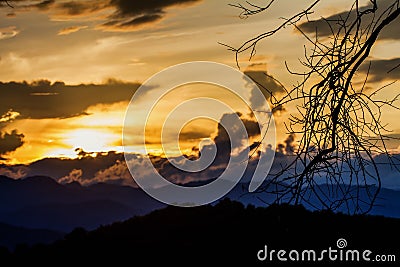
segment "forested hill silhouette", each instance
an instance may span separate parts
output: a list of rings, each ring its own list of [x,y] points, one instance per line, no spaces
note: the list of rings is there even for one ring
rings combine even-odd
[[[113,184],[100,183],[87,186],[83,186],[76,182],[65,184],[60,184],[50,177],[36,176],[16,180],[0,175],[0,222],[14,226],[35,229],[45,229],[67,233],[79,226],[92,231],[101,225],[106,225],[118,221],[123,221],[135,215],[145,215],[156,209],[162,208],[166,205],[148,196],[142,189]],[[371,214],[400,218],[400,191],[381,189],[379,199],[375,202],[376,206],[372,209]],[[246,205],[265,206],[265,203],[273,203],[277,197],[273,194],[246,194],[249,183],[240,183],[226,196],[231,199],[240,201]],[[324,189],[327,195],[331,192],[340,192],[340,188],[335,188],[321,185],[319,189]],[[197,186],[205,184],[211,180],[186,183],[182,185],[189,186]],[[315,209],[313,205],[319,202],[311,197],[306,208],[311,210]],[[346,212],[346,206],[342,204],[343,208],[341,211]],[[0,235],[0,245],[4,243]],[[357,190],[354,186],[351,190]],[[360,196],[366,193],[360,192]]]
[[[181,262],[188,266],[202,262],[211,264],[216,262],[229,263],[246,262],[248,267],[258,262],[256,253],[266,245],[271,249],[320,249],[336,248],[336,241],[341,238],[347,239],[349,249],[368,249],[376,253],[396,254],[397,260],[399,256],[400,220],[378,216],[360,215],[353,216],[325,211],[311,212],[301,206],[273,205],[266,208],[256,208],[250,205],[246,207],[243,204],[226,199],[217,204],[193,208],[167,207],[144,216],[136,217],[123,222],[119,222],[90,231],[79,228],[66,235],[64,239],[50,245],[20,246],[11,254],[3,251],[2,259],[8,259],[16,262],[21,261],[37,262],[41,264],[63,261],[79,262],[86,260],[92,263],[112,261],[114,267],[117,263],[146,264],[157,262],[164,264]]]

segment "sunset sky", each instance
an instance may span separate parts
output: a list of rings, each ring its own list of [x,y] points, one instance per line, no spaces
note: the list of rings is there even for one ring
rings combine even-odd
[[[118,0],[98,0],[66,1],[62,0],[28,1],[10,1],[12,8],[3,3],[0,10],[0,100],[1,162],[7,164],[28,163],[47,157],[77,157],[77,147],[89,152],[122,151],[122,126],[127,105],[138,86],[151,76],[167,67],[180,63],[199,60],[220,62],[236,68],[235,55],[217,42],[225,43],[236,47],[248,39],[281,23],[281,17],[287,17],[307,7],[312,1],[278,0],[267,12],[245,19],[238,18],[239,10],[227,4],[245,1],[219,0],[164,0],[142,1]],[[247,53],[240,58],[241,70],[256,76],[260,73],[267,72],[279,80],[289,88],[295,83],[297,78],[289,75],[284,64],[286,60],[293,69],[300,68],[298,60],[303,56],[305,39],[290,26],[259,45],[256,56],[249,62]],[[400,21],[387,31],[372,52],[371,60],[377,74],[371,78],[371,86],[381,86],[389,81],[400,78],[399,69],[387,75],[386,71],[400,63],[393,52],[400,50],[400,36],[398,32]],[[164,101],[159,108],[160,112],[168,110],[186,100],[197,96],[198,92],[229,102],[241,112],[246,113],[246,108],[240,105],[235,97],[211,85],[203,86],[197,85],[179,92]],[[203,139],[216,137],[218,129],[216,122],[202,120],[192,122],[182,129],[181,149],[188,152]],[[339,13],[350,8],[348,0],[328,0],[321,3],[310,18],[314,19]],[[288,106],[286,111],[275,115],[279,143],[286,139],[283,124],[295,107]],[[400,135],[400,128],[398,121],[399,111],[385,110],[383,121],[388,124],[394,135]],[[399,92],[397,83],[381,93],[383,98],[392,97]],[[157,154],[159,146],[155,141],[150,150]],[[395,150],[400,143],[391,142],[388,147]],[[143,101],[152,101],[151,95],[143,97]],[[153,119],[162,123],[162,115]],[[278,95],[280,90],[272,88]],[[267,1],[253,1],[259,4]]]

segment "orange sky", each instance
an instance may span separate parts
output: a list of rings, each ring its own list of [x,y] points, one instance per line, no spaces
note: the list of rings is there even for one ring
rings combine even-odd
[[[111,5],[109,0],[57,1],[46,2],[36,1],[14,1],[14,8],[3,6],[0,10],[0,81],[4,83],[26,81],[23,97],[13,91],[0,91],[0,96],[9,108],[0,115],[0,127],[2,134],[10,133],[15,129],[24,135],[24,145],[2,155],[6,163],[27,163],[44,157],[57,156],[76,157],[76,147],[89,151],[122,151],[121,137],[124,114],[131,96],[137,87],[136,83],[142,83],[152,75],[165,68],[178,63],[197,60],[215,61],[235,67],[234,55],[217,43],[221,42],[236,46],[253,36],[280,23],[279,17],[286,17],[307,6],[311,1],[297,1],[281,0],[269,12],[243,20],[238,18],[239,10],[228,6],[231,0],[200,0],[154,1],[154,7],[144,1],[121,1],[119,5]],[[304,38],[292,29],[288,28],[259,46],[256,57],[250,62],[243,56],[240,61],[243,70],[267,71],[289,87],[296,82],[296,78],[289,75],[284,66],[285,60],[294,68],[299,67],[298,58],[303,55]],[[210,86],[197,87],[193,86],[162,102],[153,118],[156,126],[170,109],[201,91],[228,102],[242,112],[247,109],[234,98]],[[181,140],[182,151],[188,151],[206,137],[212,137],[216,130],[216,122],[201,120],[184,127],[183,132],[191,132],[194,137]],[[399,48],[399,40],[384,40],[377,45],[372,54],[373,59],[390,59]],[[327,0],[317,8],[317,18],[345,10],[350,2],[346,0]],[[285,140],[283,123],[296,107],[287,107],[287,113],[277,116],[278,137]],[[387,111],[384,118],[396,134],[400,133],[397,119],[399,112]],[[398,89],[394,87],[388,92],[381,93],[383,98],[391,96]],[[31,84],[41,79],[50,81],[50,85]],[[89,86],[93,83],[104,86],[97,94],[96,88]],[[153,145],[152,151],[156,153],[160,146]],[[66,83],[52,86],[57,80]],[[142,101],[153,101],[148,95]],[[154,135],[159,134],[155,126]],[[400,144],[390,144],[394,148]],[[260,4],[265,1],[253,1]],[[92,102],[91,95],[96,94]],[[58,104],[52,104],[55,98]]]

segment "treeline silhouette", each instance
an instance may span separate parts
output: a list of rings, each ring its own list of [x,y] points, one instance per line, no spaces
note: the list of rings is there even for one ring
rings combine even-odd
[[[60,240],[50,245],[18,245],[12,253],[4,248],[0,249],[1,259],[17,263],[22,262],[45,264],[71,263],[70,264],[86,262],[95,263],[103,263],[111,262],[113,267],[118,263],[127,263],[133,266],[145,266],[153,262],[168,263],[183,263],[187,266],[202,263],[247,263],[246,267],[257,263],[268,264],[257,260],[257,252],[266,245],[271,249],[298,249],[310,249],[321,250],[329,247],[336,248],[336,241],[340,238],[346,239],[348,243],[347,249],[369,249],[374,253],[395,254],[399,252],[400,220],[378,216],[359,215],[353,216],[325,211],[311,212],[300,206],[284,205],[274,205],[264,208],[257,208],[251,205],[245,206],[241,203],[225,199],[217,204],[192,208],[169,207],[155,211],[145,216],[137,216],[123,222],[118,222],[89,231],[79,227]],[[275,261],[274,266],[281,263]]]

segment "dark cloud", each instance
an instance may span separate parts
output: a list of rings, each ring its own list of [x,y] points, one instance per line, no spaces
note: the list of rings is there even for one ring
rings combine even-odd
[[[286,154],[288,154],[290,155],[294,153],[295,149],[295,135],[293,134],[289,134],[289,135],[285,140],[284,142],[286,146],[285,147]]]
[[[278,154],[276,155],[284,155],[285,153],[285,145],[280,143],[280,144],[277,145],[277,150]]]
[[[81,2],[75,1],[72,1],[68,2],[64,2],[57,4],[57,7],[60,9],[65,11],[65,13],[71,16],[82,15],[80,14],[90,13],[96,10],[97,9],[92,7],[94,6],[89,4],[91,3],[80,1]]]
[[[27,1],[16,1],[15,6],[15,10],[24,11],[34,9],[49,12],[53,16],[69,19],[76,17],[88,16],[95,15],[106,10],[111,13],[99,27],[104,30],[111,31],[127,31],[136,30],[144,25],[151,23],[155,23],[159,21],[167,15],[166,9],[170,7],[190,5],[202,1],[200,0],[157,0],[143,1],[121,0],[97,0],[75,1],[58,1],[54,0],[38,1],[32,0],[30,4],[26,4]],[[100,18],[96,16],[96,21]],[[6,6],[3,2],[2,7]]]
[[[49,9],[51,5],[55,3],[55,0],[47,0],[33,5],[40,10],[47,10]]]
[[[57,1],[52,7],[55,11],[57,15],[62,15],[68,17],[82,16],[86,16],[97,13],[106,9],[110,7],[110,1],[106,0],[88,0],[84,1],[71,1],[65,2]]]
[[[165,9],[169,7],[181,5],[188,5],[201,1],[199,0],[161,0],[141,1],[119,0],[113,0],[109,3],[116,8],[116,11],[109,17],[109,21],[105,22],[102,27],[107,30],[134,30],[143,25],[159,21],[167,15]]]
[[[147,15],[142,15],[124,23],[120,24],[120,27],[124,28],[127,27],[135,27],[139,25],[145,24],[153,22],[160,20],[163,16],[159,14],[145,14]]]
[[[274,107],[272,107],[272,111],[273,115],[277,116],[277,115],[279,116],[280,114],[285,112],[287,110],[282,106],[284,105],[278,105]]]
[[[107,28],[111,27],[115,27],[117,29],[135,28],[135,27],[146,24],[158,21],[162,18],[162,16],[158,14],[151,14],[149,15],[144,15],[137,17],[136,17],[131,20],[121,23],[121,21],[119,20],[111,20],[101,25]]]
[[[4,83],[0,82],[0,114],[4,114],[10,110],[20,113],[20,118],[31,118],[35,119],[52,118],[64,118],[82,115],[89,106],[102,103],[107,104],[124,101],[129,101],[140,84],[119,83],[115,82],[99,85],[89,84],[85,84],[70,86],[60,82],[52,83],[46,80],[42,80],[30,83],[24,82],[20,83],[14,82]]]
[[[293,134],[289,134],[287,138],[285,139],[283,145],[282,143],[277,145],[277,152],[281,155],[279,156],[289,155],[293,155],[296,147],[295,140],[295,135]]]
[[[196,130],[198,129],[194,130],[184,131],[179,134],[179,139],[183,141],[188,141],[201,139],[210,137],[211,132],[204,130],[200,129]]]
[[[265,99],[271,104],[271,96],[274,96],[275,98],[279,98],[279,95],[285,93],[284,88],[272,77],[274,76],[269,75],[267,71],[266,64],[254,64],[249,66],[247,70],[244,73],[256,83],[264,96],[266,98],[261,100],[258,96],[255,91],[259,89],[253,88],[250,95],[250,102],[255,110],[256,109],[261,108],[265,100]],[[271,107],[274,113],[278,112],[284,112],[285,110],[283,106],[279,106],[277,107]]]
[[[14,130],[10,133],[6,133],[8,132],[2,133],[0,135],[0,155],[4,155],[6,154],[14,151],[23,145],[24,143],[23,138],[24,140],[24,135],[17,132],[17,130]]]
[[[319,36],[332,36],[332,30],[336,33],[339,27],[342,23],[342,19],[348,18],[348,23],[353,21],[356,17],[356,11],[352,10],[350,13],[347,11],[332,15],[328,17],[303,23],[299,26],[304,33],[314,34],[317,32]],[[395,20],[384,28],[381,33],[379,39],[400,39],[400,31],[398,30],[400,26],[400,20]],[[376,16],[375,14],[375,19],[379,17],[386,8],[397,1],[391,0],[377,0],[378,10]],[[374,19],[373,14],[365,16],[361,28],[363,28]],[[360,8],[360,11],[371,8],[371,4]]]
[[[260,89],[263,93],[266,98],[266,99],[270,99],[272,92],[272,95],[280,94],[285,92],[285,91],[282,86],[277,83],[266,71],[250,70],[243,72],[248,76],[258,85]],[[251,100],[253,104],[253,101],[257,106],[257,104],[260,100],[255,98],[252,93],[250,101]]]
[[[378,82],[386,80],[395,80],[400,79],[400,58],[394,58],[392,59],[379,59],[371,60],[371,65],[367,62],[368,63],[362,65],[359,70],[365,73],[369,72],[369,81],[372,82]]]
[[[260,128],[257,122],[249,119],[241,118],[241,113],[237,114],[224,114],[220,120],[220,122],[218,125],[218,131],[214,141],[218,151],[216,162],[218,164],[226,164],[229,160],[231,150],[244,149],[243,145],[243,141],[247,138],[256,137],[260,135]],[[247,130],[243,133],[247,132],[247,137],[239,132],[240,127],[242,123]],[[230,138],[227,132],[231,132],[235,137],[234,139]],[[223,125],[230,128],[225,129]]]
[[[226,166],[230,158],[231,153],[231,149],[238,148],[240,147],[245,136],[238,138],[232,140],[228,135],[228,131],[230,131],[237,134],[237,129],[241,128],[239,119],[236,114],[224,114],[220,120],[220,122],[218,125],[218,131],[216,136],[213,140],[216,146],[217,150],[217,155],[213,165],[220,166]],[[225,129],[223,125],[229,126],[231,129]],[[202,149],[207,149],[208,147],[207,145]]]
[[[153,14],[159,14],[164,13],[166,8],[173,6],[182,5],[186,5],[194,3],[200,0],[156,0],[142,1],[120,0],[111,0],[111,4],[117,7],[118,11],[112,16],[124,18],[127,16],[135,16]]]
[[[243,119],[242,117],[242,121],[246,129],[247,133],[249,137],[256,137],[260,135],[261,134],[260,130],[260,126],[259,126],[258,122],[257,122],[253,120]]]
[[[110,0],[95,0],[73,1],[49,0],[13,0],[12,3],[14,10],[19,11],[28,11],[32,10],[49,11],[54,12],[59,15],[68,15],[72,17],[77,16],[84,16],[92,14],[103,10],[110,7]],[[7,6],[3,4],[2,7]]]

